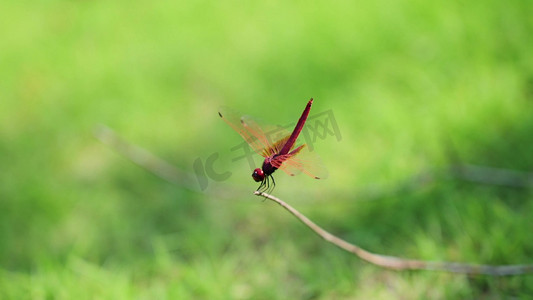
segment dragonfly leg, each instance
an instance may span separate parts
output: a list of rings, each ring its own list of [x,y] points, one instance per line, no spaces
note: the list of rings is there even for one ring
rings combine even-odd
[[[265,179],[266,184],[266,188],[263,191],[263,192],[267,192],[269,190],[270,186],[270,179],[269,177],[271,176],[266,176]]]
[[[268,190],[269,195],[274,189],[276,184],[275,183],[274,177],[272,175],[268,176],[272,179],[272,185],[269,191]]]
[[[261,192],[265,185],[265,180],[262,180],[260,185],[256,191]]]
[[[265,189],[261,192],[267,192],[270,186],[270,182],[268,176],[266,176],[265,179],[265,184],[266,182]],[[264,197],[263,202],[266,200],[266,197]]]
[[[267,175],[261,182],[261,183],[257,190],[259,192],[264,192],[269,189],[270,185],[269,179]]]
[[[275,187],[275,181],[273,176],[271,175],[267,176],[266,176],[256,191],[263,193],[271,193]]]

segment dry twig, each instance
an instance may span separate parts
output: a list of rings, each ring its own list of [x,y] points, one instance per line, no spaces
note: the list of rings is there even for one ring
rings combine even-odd
[[[313,222],[290,205],[280,199],[268,194],[255,191],[254,194],[266,198],[275,202],[287,210],[322,238],[338,247],[354,254],[364,260],[376,265],[392,269],[401,270],[428,270],[443,271],[473,275],[478,274],[497,276],[504,276],[524,274],[533,272],[533,264],[527,265],[482,265],[447,262],[439,262],[408,259],[391,256],[387,256],[373,253],[339,238],[328,232]]]
[[[150,152],[138,146],[132,144],[126,141],[119,136],[111,129],[103,125],[99,125],[94,130],[94,136],[103,143],[138,165],[151,172],[155,175],[171,183],[193,189],[195,189],[192,181],[191,176],[181,171],[166,161],[156,156]]]
[[[376,265],[397,270],[428,270],[443,271],[466,274],[482,274],[496,276],[503,276],[533,273],[533,265],[481,265],[445,262],[423,261],[383,255],[373,253],[339,238],[324,230],[298,211],[280,199],[265,193],[255,192],[255,194],[273,201],[280,205],[296,217],[303,223],[325,240],[343,249],[356,255],[362,259]],[[175,184],[192,189],[195,189],[190,175],[177,169],[177,168],[146,150],[129,143],[121,138],[106,126],[99,126],[95,131],[95,137],[108,146],[132,161],[163,179]],[[459,174],[463,179],[492,184],[515,186],[530,186],[532,175],[504,170],[491,168],[467,165],[461,169]],[[494,174],[499,176],[492,176]]]

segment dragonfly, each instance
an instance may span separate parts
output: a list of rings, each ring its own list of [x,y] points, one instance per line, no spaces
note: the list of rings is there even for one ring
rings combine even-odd
[[[257,154],[261,155],[264,159],[262,166],[253,170],[252,176],[253,180],[261,183],[256,191],[271,193],[275,186],[275,181],[273,175],[274,172],[279,169],[291,176],[293,176],[302,172],[315,179],[323,179],[328,176],[328,172],[315,152],[310,151],[305,143],[295,147],[298,138],[308,117],[313,101],[312,97],[308,102],[296,125],[291,133],[281,126],[261,125],[253,118],[248,116],[244,116],[240,117],[238,113],[226,107],[221,107],[219,111],[219,116],[242,137]]]

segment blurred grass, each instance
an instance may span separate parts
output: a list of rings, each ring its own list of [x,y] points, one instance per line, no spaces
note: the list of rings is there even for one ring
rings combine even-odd
[[[531,263],[533,244],[531,237],[532,190],[477,185],[445,178],[413,190],[368,200],[362,196],[368,187],[396,188],[405,179],[429,168],[447,168],[451,151],[463,162],[527,171],[533,167],[533,74],[532,5],[526,1],[438,1],[274,3],[204,2],[26,1],[2,4],[0,18],[0,298],[116,299],[143,298],[265,299],[398,298],[526,298],[533,294],[531,276],[504,278],[473,277],[426,272],[394,272],[377,268],[324,243],[284,212],[249,195],[256,185],[250,180],[247,163],[231,163],[229,150],[241,139],[217,117],[217,106],[226,105],[277,124],[294,121],[310,96],[316,98],[313,113],[332,109],[342,134],[340,143],[330,136],[314,145],[330,171],[330,179],[316,183],[303,176],[292,178],[278,173],[276,193],[330,231],[375,252],[417,258],[498,264]],[[192,173],[193,160],[221,152],[217,166],[232,172],[230,180],[218,184],[240,187],[243,192],[224,197],[168,185],[94,140],[91,130],[99,123],[106,124],[128,139]]]

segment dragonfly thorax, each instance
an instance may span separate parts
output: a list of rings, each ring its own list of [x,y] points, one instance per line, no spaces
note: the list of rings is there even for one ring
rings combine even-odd
[[[265,175],[262,169],[258,168],[256,168],[252,174],[253,179],[257,182],[260,182],[264,180],[265,176]]]

